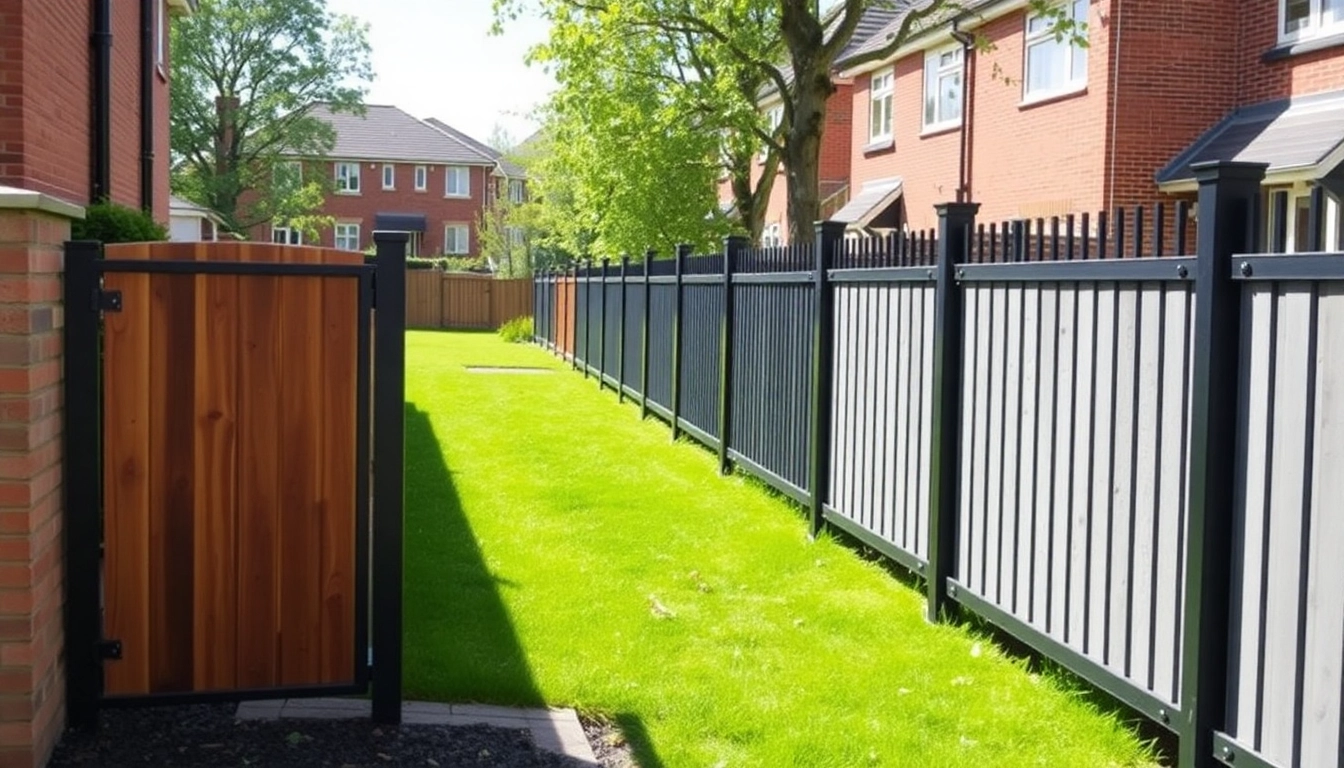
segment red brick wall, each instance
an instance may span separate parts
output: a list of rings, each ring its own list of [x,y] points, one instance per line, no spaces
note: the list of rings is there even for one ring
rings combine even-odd
[[[1262,55],[1278,45],[1278,0],[1241,0],[1235,17],[1241,26],[1238,48],[1240,104],[1247,104],[1344,88],[1344,47],[1337,47],[1271,62],[1262,62]]]
[[[1148,204],[1160,197],[1153,176],[1235,106],[1237,97],[1235,80],[1224,65],[1230,41],[1235,41],[1245,18],[1228,10],[1223,0],[1186,0],[1175,4],[1161,0],[1115,0],[1112,4],[1108,32],[1111,42],[1111,71],[1118,67],[1119,75],[1108,111],[1114,121],[1107,139],[1107,200],[1109,207]]]
[[[0,0],[0,147],[0,183],[45,193],[78,204],[88,203],[91,180],[91,7],[88,0]],[[112,188],[114,201],[134,207],[140,206],[139,72],[140,68],[139,3],[129,0],[112,3]],[[168,171],[167,82],[159,79],[156,90],[156,218],[167,222]]]
[[[980,219],[985,221],[1099,210],[1104,204],[1109,80],[1106,62],[1112,45],[1108,31],[1110,0],[1097,0],[1091,7],[1087,90],[1048,102],[1023,105],[1024,12],[1015,12],[990,22],[978,30],[995,48],[976,57],[973,84],[968,76],[967,89],[974,89],[972,168],[972,198],[982,204]],[[852,152],[852,189],[859,190],[864,181],[894,176],[903,177],[906,212],[912,229],[935,227],[934,204],[954,200],[958,181],[958,132],[922,136],[924,52],[897,61],[893,120],[895,149],[865,155],[862,148],[868,143],[869,75],[859,76],[854,93]],[[930,42],[930,47],[946,45],[945,40]]]
[[[395,191],[382,190],[382,161],[361,161],[360,195],[332,194],[327,197],[321,212],[336,218],[338,223],[360,223],[361,249],[371,247],[374,222],[378,213],[405,213],[426,214],[427,223],[420,249],[421,256],[435,256],[442,253],[444,245],[444,226],[450,223],[468,224],[471,235],[471,255],[479,255],[477,225],[489,188],[491,167],[471,166],[470,198],[449,198],[444,195],[446,170],[444,165],[428,165],[427,190],[418,192],[414,189],[414,163],[396,163]],[[334,229],[325,229],[319,242],[304,241],[309,244],[335,247]],[[255,236],[266,239],[270,237],[270,227],[262,227]],[[326,162],[326,173],[334,179],[334,165]]]
[[[61,288],[62,244],[69,236],[69,221],[49,214],[19,210],[0,210],[0,767],[26,768],[44,764],[63,727],[65,696],[63,665],[61,467]]]
[[[824,182],[846,182],[850,175],[850,148],[849,137],[852,131],[853,101],[854,83],[837,83],[837,91],[827,100],[827,113],[824,127],[820,157],[820,179]]]

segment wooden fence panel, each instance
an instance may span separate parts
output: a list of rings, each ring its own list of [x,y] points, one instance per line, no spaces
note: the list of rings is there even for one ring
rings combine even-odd
[[[408,270],[406,292],[407,326],[418,328],[442,328],[443,318],[443,274],[435,270]]]
[[[490,300],[490,323],[493,328],[497,328],[505,323],[518,317],[531,316],[533,312],[533,294],[531,288],[531,279],[492,280],[489,288]]]

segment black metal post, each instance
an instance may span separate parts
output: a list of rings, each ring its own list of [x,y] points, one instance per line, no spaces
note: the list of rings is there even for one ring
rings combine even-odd
[[[809,519],[811,536],[816,537],[824,528],[824,506],[829,495],[833,390],[834,327],[833,294],[827,271],[830,266],[836,263],[841,252],[846,225],[840,222],[817,222],[815,235],[814,296],[813,356],[811,378],[811,414],[809,459],[810,499]]]
[[[63,467],[64,478],[81,478],[81,482],[64,482],[65,503],[64,538],[66,703],[69,725],[82,728],[97,727],[98,703],[102,688],[102,668],[97,649],[101,638],[99,561],[102,500],[101,459],[102,447],[100,395],[99,313],[96,302],[99,280],[95,262],[102,255],[100,242],[80,241],[65,244],[64,303],[65,307],[64,358],[65,453]]]
[[[679,428],[682,360],[682,331],[683,287],[682,280],[686,265],[692,251],[692,246],[681,244],[676,247],[674,293],[674,309],[672,329],[671,392],[670,409],[671,413],[672,439],[677,440],[681,433]]]
[[[1199,185],[1194,345],[1192,363],[1189,505],[1184,558],[1186,572],[1178,764],[1185,768],[1202,768],[1215,766],[1213,733],[1225,725],[1234,492],[1237,462],[1237,419],[1242,290],[1231,278],[1233,254],[1248,252],[1257,240],[1264,164],[1212,162],[1191,166]]]
[[[643,304],[643,319],[641,349],[640,398],[640,412],[641,420],[647,418],[648,410],[649,368],[649,350],[651,306],[651,287],[650,278],[652,274],[652,263],[656,256],[656,251],[648,250],[645,255],[644,265]]]
[[[1011,222],[1011,234],[1013,246],[1013,253],[1010,259],[1005,259],[1006,261],[1021,262],[1026,260],[1025,255],[1027,251],[1027,240],[1026,221],[1023,219],[1016,219]]]
[[[579,268],[576,261],[571,267],[571,278],[572,292],[569,298],[570,311],[567,313],[570,320],[569,338],[571,369],[578,370],[578,340],[577,336],[578,316],[578,282]]]
[[[617,356],[617,384],[618,402],[624,403],[625,391],[625,372],[626,368],[625,351],[625,342],[627,330],[626,323],[626,285],[628,277],[629,259],[628,255],[622,255],[620,265],[620,289],[619,294]]]
[[[723,296],[720,337],[720,349],[719,442],[718,457],[720,472],[725,475],[731,473],[731,463],[728,457],[729,444],[731,440],[733,363],[734,291],[732,280],[739,253],[749,247],[749,241],[744,236],[732,235],[723,240]]]
[[[962,293],[957,281],[957,264],[969,262],[972,236],[979,207],[978,203],[950,203],[937,206],[939,220],[938,259],[935,269],[936,284],[934,313],[933,372],[931,431],[928,561],[926,579],[928,621],[936,622],[952,604],[948,599],[948,581],[954,574],[957,541],[959,438],[963,328]]]
[[[598,340],[597,362],[595,368],[599,391],[605,387],[604,376],[608,373],[605,369],[606,361],[605,355],[606,343],[607,303],[606,299],[607,293],[607,279],[609,272],[609,260],[606,256],[601,259],[601,268],[598,286],[598,294],[600,302],[599,321],[597,329]]]
[[[584,343],[582,368],[584,377],[587,378],[591,364],[591,351],[592,315],[591,308],[593,304],[592,288],[593,280],[593,266],[591,258],[584,261],[584,289],[586,298],[584,310]]]
[[[372,634],[374,662],[372,713],[375,722],[390,724],[401,722],[403,635],[403,545],[405,392],[405,317],[406,253],[409,236],[405,233],[375,232],[377,280],[374,371],[373,535]]]

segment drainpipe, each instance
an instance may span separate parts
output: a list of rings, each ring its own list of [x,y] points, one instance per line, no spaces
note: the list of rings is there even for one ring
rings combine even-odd
[[[971,153],[973,133],[975,67],[974,46],[975,39],[973,34],[958,29],[957,20],[953,19],[951,36],[963,46],[963,112],[960,135],[959,183],[956,194],[956,202],[969,202],[971,198]]]
[[[155,7],[163,0],[141,0],[141,55],[140,100],[141,166],[140,170],[141,208],[152,215],[154,206],[154,165],[155,153],[154,130],[155,126],[153,89],[155,72],[157,68],[156,11],[161,10]]]
[[[110,198],[110,154],[111,50],[111,0],[92,0],[93,28],[91,40],[93,51],[91,71],[92,86],[91,123],[91,178],[90,201],[95,203]]]

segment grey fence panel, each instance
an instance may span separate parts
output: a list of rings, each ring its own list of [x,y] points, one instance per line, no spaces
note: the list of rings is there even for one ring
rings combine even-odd
[[[1341,664],[1344,659],[1344,564],[1338,549],[1344,538],[1344,393],[1344,286],[1339,283],[1267,283],[1247,284],[1244,310],[1241,454],[1245,465],[1239,474],[1234,574],[1229,734],[1275,765],[1337,765],[1344,741],[1341,731]]]
[[[605,376],[615,379],[618,374],[620,350],[620,330],[623,317],[621,303],[623,289],[621,283],[606,283],[602,288],[605,304],[602,320],[603,324],[602,371]]]
[[[644,307],[645,299],[644,292],[645,286],[641,283],[626,283],[624,287],[624,316],[623,371],[617,371],[625,386],[637,392],[641,391],[641,363],[643,352]]]
[[[929,477],[932,391],[933,285],[920,283],[847,283],[835,285],[835,395],[832,414],[831,509],[923,561],[927,557]]]
[[[1186,283],[1026,283],[972,283],[966,290],[958,581],[992,604],[1166,702],[1178,703],[1184,518],[1192,291]]]
[[[810,439],[810,403],[813,345],[814,286],[806,284],[740,284],[734,286],[732,417],[729,443],[732,449],[800,492],[808,492],[808,462]]]
[[[716,436],[718,432],[721,367],[721,340],[724,303],[722,284],[688,284],[682,286],[683,298],[681,329],[682,361],[680,388],[680,414],[691,425],[709,436]]]
[[[590,359],[589,350],[589,319],[590,315],[589,300],[589,285],[582,276],[575,281],[575,323],[574,356],[576,361],[581,365],[587,365]]]
[[[649,377],[647,397],[650,402],[667,409],[671,407],[672,391],[673,351],[672,342],[675,305],[676,286],[668,284],[654,284],[650,286],[649,336]]]

